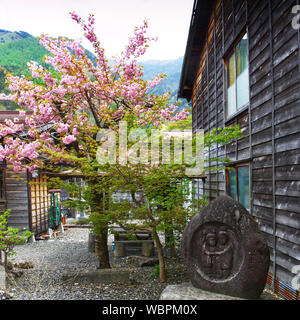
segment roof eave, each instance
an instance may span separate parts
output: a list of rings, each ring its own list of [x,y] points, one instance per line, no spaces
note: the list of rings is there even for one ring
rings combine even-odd
[[[208,28],[211,10],[213,6],[214,0],[195,0],[192,15],[186,49],[183,63],[180,82],[180,86],[178,92],[178,98],[184,98],[190,101],[192,97],[194,83],[197,73],[200,60],[201,53],[203,49]]]

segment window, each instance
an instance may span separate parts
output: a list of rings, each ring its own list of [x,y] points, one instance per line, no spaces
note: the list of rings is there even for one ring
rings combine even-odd
[[[235,47],[233,53],[229,57],[227,61],[227,117],[229,117],[235,113],[244,106],[248,104],[249,100],[249,72],[248,49],[248,37],[246,33],[243,37],[238,43]]]
[[[247,165],[242,165],[227,171],[227,190],[229,195],[234,199],[239,202],[249,211],[250,211],[250,185],[249,170],[249,166]]]

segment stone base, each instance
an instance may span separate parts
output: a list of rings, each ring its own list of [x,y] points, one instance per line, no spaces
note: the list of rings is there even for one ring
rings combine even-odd
[[[129,284],[131,283],[130,276],[130,271],[122,269],[98,269],[98,270],[82,272],[78,273],[66,273],[62,275],[62,281],[71,281],[83,283],[103,284],[116,283],[122,283]]]
[[[115,241],[115,245],[114,254],[115,257],[124,257],[129,255],[130,253],[137,252],[143,256],[148,257],[149,257],[153,256],[154,252],[154,241],[152,240],[124,240],[120,241]]]
[[[171,285],[167,286],[160,296],[159,300],[245,300],[243,299],[219,294],[206,291],[196,288],[190,283],[182,283],[184,284],[176,285]]]
[[[0,291],[5,291],[6,287],[6,274],[4,266],[0,265]]]
[[[130,265],[132,265],[138,267],[152,267],[159,264],[159,262],[158,258],[149,258],[141,256],[129,256],[124,259],[126,259],[125,261]]]

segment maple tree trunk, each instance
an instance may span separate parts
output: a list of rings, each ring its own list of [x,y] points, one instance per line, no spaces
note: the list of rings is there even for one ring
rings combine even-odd
[[[169,255],[172,259],[173,258],[177,257],[175,243],[174,233],[173,230],[166,230],[165,233],[165,240],[166,246],[169,250]],[[168,224],[172,225],[172,221],[167,221]]]
[[[107,242],[108,242],[108,229],[106,228],[104,228],[101,233],[97,235],[98,247],[98,252],[97,252],[99,260],[99,269],[109,269],[111,268],[109,258],[109,254]]]
[[[165,283],[166,281],[165,263],[163,248],[156,230],[153,233],[154,240],[157,248],[159,263],[159,268],[160,272],[159,274],[161,283]]]
[[[105,221],[105,217],[104,208],[107,204],[102,192],[94,193],[92,193],[92,205],[91,209],[94,214],[92,220],[94,225],[95,239],[96,243],[95,244],[95,253],[99,260],[99,269],[111,269],[109,258],[108,241],[108,222]]]

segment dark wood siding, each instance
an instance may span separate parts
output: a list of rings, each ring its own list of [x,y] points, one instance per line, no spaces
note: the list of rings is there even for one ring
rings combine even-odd
[[[224,125],[223,90],[223,79],[224,75],[223,60],[222,60],[224,45],[223,20],[223,10],[222,3],[218,1],[209,24],[209,33],[205,44],[200,62],[200,66],[194,91],[193,98],[193,130],[200,129],[208,131],[214,128],[222,127]],[[224,172],[220,171],[213,171],[208,175],[207,184],[211,187],[205,188],[201,180],[197,182],[200,194],[205,195],[211,198],[215,197],[225,192]],[[214,149],[209,150],[207,157],[222,157],[225,153],[225,148],[217,145]],[[209,167],[214,167],[219,164],[208,160],[205,164]]]
[[[226,154],[233,162],[246,161],[251,163],[251,212],[256,218],[260,228],[265,234],[271,250],[271,263],[270,272],[275,273],[275,277],[291,286],[292,266],[300,265],[300,106],[299,31],[293,29],[291,23],[293,18],[292,7],[297,4],[296,0],[255,1],[251,0],[217,0],[211,16],[205,45],[201,55],[197,77],[193,92],[193,130],[204,129],[207,133],[211,128],[239,124],[246,138],[235,140],[224,149],[219,147],[208,151],[208,158]],[[249,70],[250,104],[244,110],[227,120],[224,115],[225,97],[225,75],[224,58],[230,51],[243,30],[247,30],[249,41]],[[224,172],[213,172],[208,174],[205,186],[199,181],[199,191],[212,199],[225,192]],[[216,164],[208,161],[206,166],[212,166]]]
[[[6,189],[6,205],[7,209],[11,209],[11,215],[8,221],[10,226],[17,228],[21,230],[26,230],[30,229],[29,222],[29,215],[28,198],[27,191],[28,193],[27,184],[27,173],[19,173],[14,172],[12,166],[8,165],[6,169],[6,175],[5,179]]]
[[[6,166],[4,163],[0,163],[0,214],[4,212],[6,209],[6,186],[5,186]]]
[[[45,175],[39,175],[39,178],[31,179],[29,174],[20,172],[14,172],[12,166],[8,165],[5,170],[5,199],[0,200],[0,209],[2,212],[6,209],[11,209],[11,215],[8,221],[10,226],[23,230],[29,230],[37,234],[44,232],[49,228],[49,217],[50,197],[47,186],[47,179]]]

